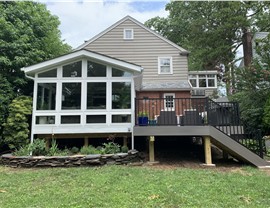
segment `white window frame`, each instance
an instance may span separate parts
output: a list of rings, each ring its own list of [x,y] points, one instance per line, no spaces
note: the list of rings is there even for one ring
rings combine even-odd
[[[172,58],[173,57],[158,57],[158,74],[162,74],[160,75],[167,74],[173,74]],[[161,65],[161,60],[163,59],[169,59],[170,61],[170,71],[168,72],[161,72],[161,67],[164,65]]]
[[[193,76],[197,76],[195,77],[189,77],[189,82],[192,78],[192,80],[196,80],[196,87],[191,86],[194,88],[217,88],[217,75],[215,74],[201,74],[199,75],[203,75],[206,77],[202,77],[200,78],[198,74],[196,75],[191,75]],[[206,87],[200,87],[199,85],[199,81],[201,80],[205,80],[206,82]],[[209,86],[208,83],[209,80],[214,80],[215,84],[214,82],[214,86]],[[208,77],[208,75],[214,75],[214,77]]]
[[[125,28],[123,31],[123,34],[124,40],[133,40],[134,38],[134,33],[133,29],[129,28]],[[127,36],[128,32],[131,32],[131,37],[129,37]]]
[[[163,97],[164,95],[164,110],[167,111],[174,111],[175,109],[175,93],[164,93]],[[173,100],[171,101],[166,99],[166,96],[172,96],[173,98]],[[172,103],[172,107],[166,107],[167,102],[171,102]]]

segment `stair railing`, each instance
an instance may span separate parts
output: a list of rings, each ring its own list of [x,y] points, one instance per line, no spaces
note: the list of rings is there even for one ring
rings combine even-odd
[[[241,120],[240,115],[239,107],[238,103],[234,102],[216,102],[208,98],[205,99],[208,99],[207,106],[207,123],[227,135],[232,139],[236,141],[263,158],[265,151],[265,145],[262,138],[261,131],[259,130],[250,128]]]

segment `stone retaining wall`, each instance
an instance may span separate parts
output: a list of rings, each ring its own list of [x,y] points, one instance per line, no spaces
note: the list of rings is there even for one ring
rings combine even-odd
[[[0,163],[7,166],[12,167],[22,167],[26,168],[41,167],[72,167],[85,166],[89,166],[106,165],[104,164],[113,165],[125,165],[131,163],[135,163],[142,162],[142,157],[137,150],[132,150],[127,153],[110,154],[106,154],[102,155],[101,154],[89,155],[85,155],[63,156],[50,156],[52,157],[45,156],[14,156],[10,154],[5,154],[0,157]]]

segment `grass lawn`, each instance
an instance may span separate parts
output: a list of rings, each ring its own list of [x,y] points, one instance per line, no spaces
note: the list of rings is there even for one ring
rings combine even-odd
[[[185,168],[171,169],[161,169],[150,167],[104,166],[106,167],[88,168],[21,169],[13,169],[0,166],[0,208],[22,208],[26,207],[31,208],[37,207],[44,208],[70,207],[75,208],[102,207],[137,208],[156,207],[172,208],[181,207],[238,207],[261,207],[263,208],[270,207],[270,175],[263,171],[249,167],[239,168],[233,171],[220,172],[214,169],[189,169]]]

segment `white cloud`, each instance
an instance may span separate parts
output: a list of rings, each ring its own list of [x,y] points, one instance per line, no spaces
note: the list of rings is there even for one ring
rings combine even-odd
[[[156,6],[153,4],[160,4],[160,2],[152,1],[153,7],[148,10],[144,8],[142,12],[141,10],[133,6],[137,3],[129,4],[131,3],[127,1],[123,2],[118,2],[106,1],[105,3],[101,1],[81,1],[77,2],[71,1],[61,2],[63,1],[53,2],[47,2],[47,6],[48,10],[50,10],[52,14],[58,16],[61,22],[60,29],[62,33],[62,39],[74,48],[75,48],[81,44],[86,40],[88,40],[127,15],[129,15],[143,23],[147,20],[153,17],[158,16],[164,17],[168,15],[165,9],[166,0],[163,0],[164,7],[157,10],[153,9]]]

